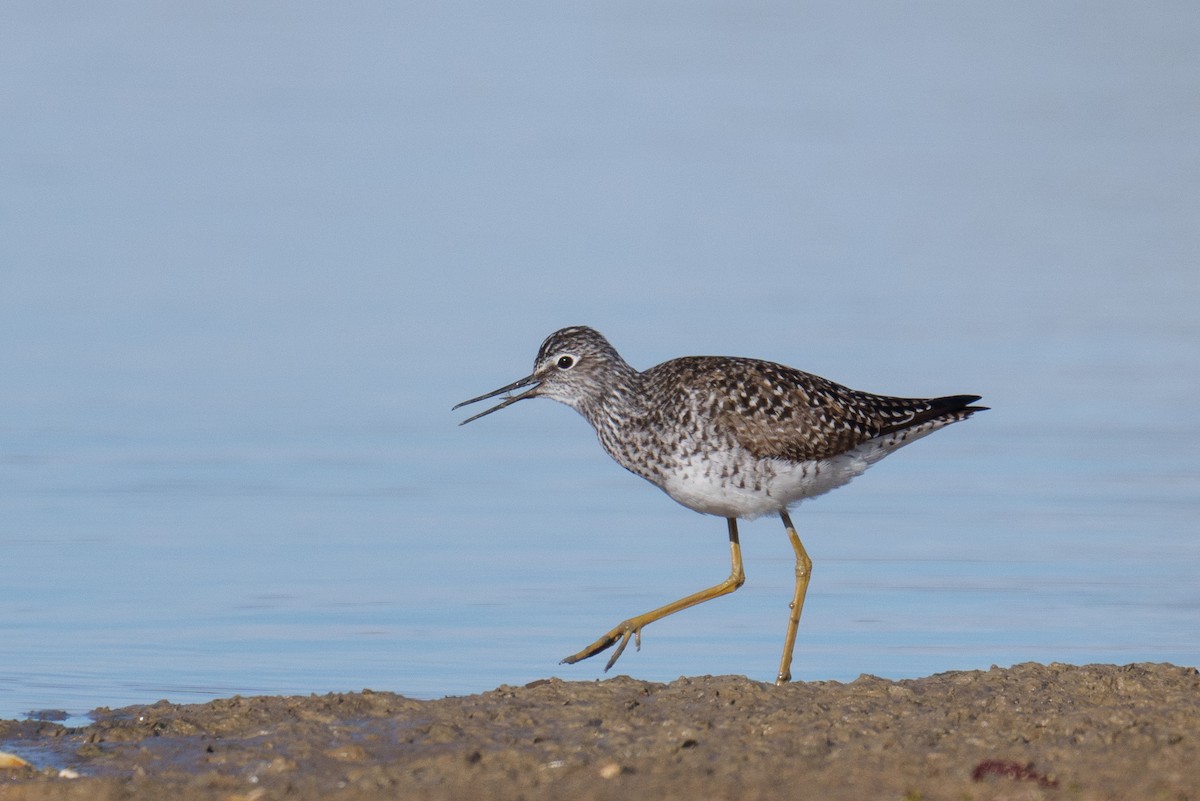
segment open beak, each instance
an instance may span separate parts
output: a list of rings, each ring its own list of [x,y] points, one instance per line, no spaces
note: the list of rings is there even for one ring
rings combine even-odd
[[[485,394],[457,404],[452,409],[456,410],[464,406],[483,400],[526,387],[531,387],[521,394],[509,396],[502,402],[497,405],[470,417],[462,421],[459,425],[464,425],[524,399],[536,396],[541,382],[533,374],[513,383]]]

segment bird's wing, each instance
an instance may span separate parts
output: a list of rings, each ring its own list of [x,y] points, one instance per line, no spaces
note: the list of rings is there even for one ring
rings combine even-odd
[[[847,451],[874,438],[940,418],[962,419],[983,408],[969,406],[978,396],[957,396],[929,399],[898,398],[857,391],[818,376],[773,363],[739,359],[727,359],[707,363],[703,380],[709,384],[713,397],[720,398],[712,412],[716,427],[758,458],[778,458],[800,462],[827,458]]]

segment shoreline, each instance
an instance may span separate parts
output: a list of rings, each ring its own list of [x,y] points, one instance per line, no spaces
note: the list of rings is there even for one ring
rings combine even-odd
[[[42,721],[0,721],[0,748],[32,762],[32,767],[0,769],[0,799],[158,799],[245,801],[277,798],[570,799],[823,798],[969,799],[980,798],[1200,798],[1200,670],[1167,664],[1085,665],[1024,663],[1010,668],[942,673],[919,679],[797,682],[781,687],[736,676],[689,677],[664,684],[619,677],[590,681],[547,679],[473,695],[422,701],[380,691],[297,697],[235,697],[198,704],[159,703],[94,712],[95,722],[77,729]]]

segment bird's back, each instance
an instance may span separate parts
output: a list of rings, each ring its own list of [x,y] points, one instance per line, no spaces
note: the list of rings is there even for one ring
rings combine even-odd
[[[618,423],[618,429],[607,434],[598,427],[602,444],[623,466],[657,484],[676,500],[697,511],[731,517],[749,517],[782,510],[800,500],[841,486],[880,458],[914,440],[984,408],[971,405],[979,396],[965,395],[926,399],[899,398],[856,391],[818,376],[775,363],[737,357],[685,357],[665,362],[640,374],[638,397]]]

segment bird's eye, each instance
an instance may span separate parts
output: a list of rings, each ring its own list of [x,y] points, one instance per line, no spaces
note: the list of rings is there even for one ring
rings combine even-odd
[[[563,355],[558,359],[557,364],[558,368],[562,370],[570,369],[576,362],[575,357],[568,355]]]

